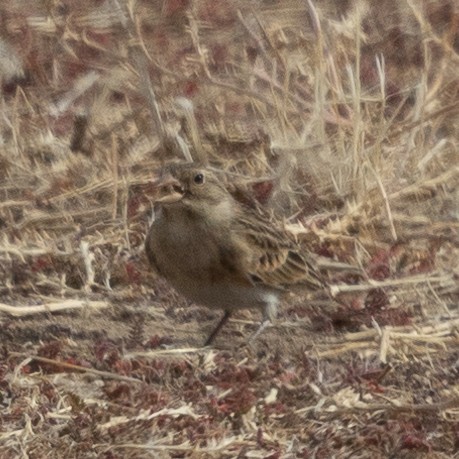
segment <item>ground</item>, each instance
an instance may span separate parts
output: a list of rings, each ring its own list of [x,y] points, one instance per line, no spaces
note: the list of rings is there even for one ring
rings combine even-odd
[[[307,1],[130,1],[100,0],[28,2],[16,0],[1,6],[0,65],[1,101],[0,154],[0,457],[8,458],[450,458],[459,457],[459,339],[458,270],[459,8],[454,0],[357,2]],[[222,313],[187,302],[149,268],[143,248],[156,193],[152,183],[164,163],[188,158],[207,159],[244,190],[243,198],[276,214],[307,251],[323,259],[359,267],[359,274],[324,269],[328,289],[314,294],[301,289],[285,293],[277,320],[254,341],[248,339],[261,320],[258,310],[238,311],[210,348],[202,344]]]

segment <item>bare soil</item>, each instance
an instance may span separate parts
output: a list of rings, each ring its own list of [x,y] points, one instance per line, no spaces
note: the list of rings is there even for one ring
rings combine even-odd
[[[455,0],[333,2],[329,0],[299,1],[121,0],[28,2],[17,0],[0,5],[0,458],[284,458],[459,458],[459,185],[459,7]],[[152,182],[163,164],[189,157],[204,158],[244,186],[248,197],[276,213],[309,251],[324,258],[361,267],[361,275],[329,272],[329,294],[287,293],[277,321],[253,342],[248,342],[260,319],[257,311],[238,311],[210,349],[201,346],[222,312],[187,303],[148,267],[143,246],[155,196]]]

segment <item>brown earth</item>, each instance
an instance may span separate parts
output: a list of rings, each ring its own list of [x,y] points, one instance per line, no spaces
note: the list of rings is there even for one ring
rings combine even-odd
[[[459,46],[459,8],[454,0],[356,2],[308,1],[213,1],[207,0],[35,2],[16,0],[0,5],[0,87],[0,458],[14,458],[450,458],[459,457],[459,310],[458,306]],[[149,270],[142,247],[155,194],[151,183],[162,164],[188,155],[205,158],[245,185],[247,193],[278,214],[308,250],[320,256],[362,267],[362,276],[330,272],[330,295],[311,296],[307,291],[287,295],[277,322],[249,345],[248,341],[260,318],[255,310],[238,312],[210,349],[201,345],[221,313],[189,304]]]

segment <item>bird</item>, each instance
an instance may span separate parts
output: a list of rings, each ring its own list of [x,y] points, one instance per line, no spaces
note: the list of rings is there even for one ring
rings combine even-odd
[[[154,219],[147,233],[145,249],[148,260],[158,274],[164,278],[182,295],[193,302],[211,308],[222,309],[225,313],[205,342],[205,346],[210,345],[235,310],[254,308],[261,310],[263,320],[254,337],[273,321],[276,316],[281,295],[291,286],[299,284],[311,290],[324,289],[324,284],[313,261],[278,220],[273,219],[269,212],[236,198],[227,182],[216,170],[198,164],[181,162],[166,165],[155,183],[158,193],[154,203]]]

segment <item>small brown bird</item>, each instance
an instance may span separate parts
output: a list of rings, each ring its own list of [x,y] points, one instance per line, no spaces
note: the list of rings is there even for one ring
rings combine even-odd
[[[212,170],[189,163],[168,165],[157,184],[161,195],[155,202],[155,218],[149,230],[146,241],[146,251],[149,261],[162,277],[168,280],[177,291],[196,303],[212,308],[220,308],[226,312],[204,345],[210,344],[233,311],[242,308],[259,308],[263,314],[263,321],[256,335],[275,317],[281,292],[289,285],[303,284],[310,289],[323,288],[323,284],[307,255],[302,253],[290,234],[277,222],[273,221],[267,213],[243,204],[234,198],[220,176]]]

